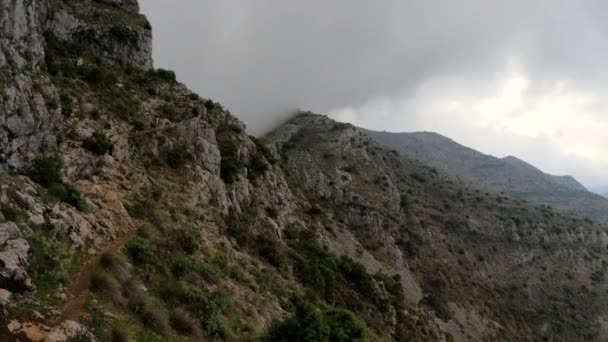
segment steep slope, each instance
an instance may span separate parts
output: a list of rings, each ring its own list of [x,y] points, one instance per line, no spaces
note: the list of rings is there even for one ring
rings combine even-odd
[[[349,251],[354,256],[363,251],[359,257],[368,268],[379,262],[383,268],[398,273],[410,302],[432,309],[437,317],[434,322],[457,340],[587,340],[597,338],[605,314],[600,293],[605,287],[602,262],[606,257],[606,233],[604,229],[554,211],[549,206],[532,207],[520,201],[495,193],[480,191],[445,176],[431,168],[382,149],[353,126],[334,122],[324,117],[313,115],[300,115],[270,135],[275,148],[281,151],[283,167],[292,191],[297,189],[313,203],[320,203],[323,209],[325,236],[332,250]],[[365,248],[360,250],[348,246],[353,237]]]
[[[176,81],[173,72],[151,68],[149,25],[133,0],[59,1],[23,2],[0,0],[3,12],[14,16],[2,18],[3,37],[28,26],[28,33],[1,41],[10,58],[2,59],[4,97],[0,98],[7,145],[0,175],[0,280],[1,340],[46,341],[184,341],[224,340],[245,341],[431,341],[539,340],[570,341],[602,340],[608,337],[605,271],[608,266],[608,236],[603,227],[557,212],[465,185],[427,166],[384,149],[354,127],[306,112],[293,118],[259,141],[247,135],[244,125],[218,103],[198,96]],[[18,63],[17,55],[33,64]],[[36,54],[26,50],[38,43]]]
[[[502,192],[512,197],[530,201],[534,203],[550,205],[561,210],[575,212],[585,217],[603,222],[608,222],[608,199],[592,193],[570,176],[555,176],[544,173],[533,166],[517,158],[510,156],[501,159],[481,153],[457,143],[436,133],[423,132],[411,133],[400,133],[378,132],[363,130],[382,144],[397,151],[445,172],[459,179],[481,185],[495,191]]]

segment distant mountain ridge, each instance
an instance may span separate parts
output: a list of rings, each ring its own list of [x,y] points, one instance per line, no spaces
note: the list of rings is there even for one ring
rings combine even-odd
[[[512,197],[529,201],[539,204],[551,205],[561,210],[572,211],[594,220],[604,222],[608,221],[608,199],[589,191],[572,176],[556,176],[545,173],[526,162],[513,156],[499,158],[476,151],[439,134],[430,132],[396,133],[371,131],[362,129],[380,143],[410,157],[446,172],[453,177],[466,182],[471,182],[491,190],[503,192]]]

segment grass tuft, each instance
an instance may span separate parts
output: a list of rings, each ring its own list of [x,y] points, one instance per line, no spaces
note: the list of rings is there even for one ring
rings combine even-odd
[[[121,293],[121,288],[120,284],[116,278],[108,272],[101,270],[97,270],[92,276],[90,285],[92,290],[102,295],[115,304],[122,304],[124,300]]]
[[[132,267],[124,256],[119,253],[105,253],[101,256],[100,261],[100,266],[106,271],[110,272],[120,283],[124,283],[131,278],[132,274]]]
[[[183,335],[193,335],[197,333],[197,322],[185,311],[181,309],[177,309],[171,313],[170,318],[170,323],[173,328],[178,332]]]

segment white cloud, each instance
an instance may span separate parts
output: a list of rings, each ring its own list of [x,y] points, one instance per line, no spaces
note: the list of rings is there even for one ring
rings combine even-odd
[[[402,131],[436,131],[483,152],[501,157],[509,154],[517,156],[548,172],[556,174],[572,174],[593,189],[608,182],[608,178],[599,171],[608,168],[608,154],[604,150],[608,143],[608,103],[601,101],[601,97],[593,92],[581,90],[565,81],[535,82],[522,73],[505,73],[504,77],[492,85],[483,87],[473,83],[469,84],[436,79],[422,84],[413,94],[401,99],[379,98],[359,107],[348,107],[331,112],[334,118],[377,130]]]

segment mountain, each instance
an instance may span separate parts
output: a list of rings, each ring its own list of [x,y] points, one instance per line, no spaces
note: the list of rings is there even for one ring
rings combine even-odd
[[[322,115],[299,113],[260,139],[249,136],[242,122],[217,102],[194,93],[176,80],[172,71],[152,68],[150,26],[134,0],[41,0],[27,2],[0,0],[0,118],[1,146],[0,207],[0,341],[474,341],[600,341],[606,339],[608,243],[607,228],[545,206],[533,206],[512,197],[472,185],[408,157],[386,149],[352,125],[336,122]],[[565,187],[576,185],[564,179]]]
[[[506,194],[511,197],[529,201],[536,204],[549,205],[561,210],[574,212],[584,217],[603,222],[608,222],[608,199],[591,192],[570,176],[555,176],[544,173],[533,166],[513,156],[498,158],[484,154],[459,144],[450,139],[435,133],[426,132],[408,133],[400,133],[378,132],[363,130],[383,145],[445,172],[455,178],[482,186],[488,189]]]

